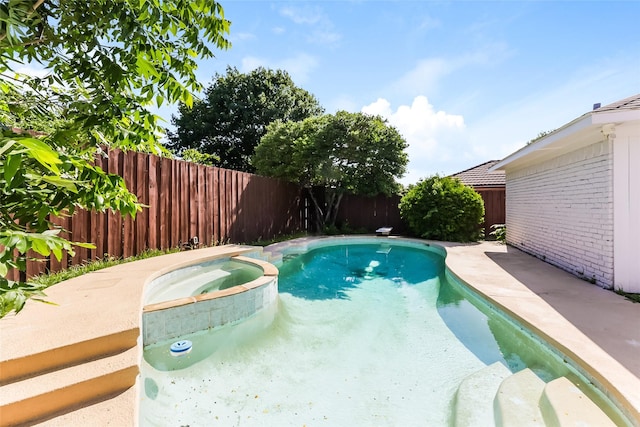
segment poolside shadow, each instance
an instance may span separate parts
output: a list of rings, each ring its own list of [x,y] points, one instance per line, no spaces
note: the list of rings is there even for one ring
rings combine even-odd
[[[496,252],[484,251],[486,256],[551,306],[576,327],[638,377],[640,377],[640,360],[637,356],[640,345],[640,338],[637,327],[640,323],[640,307],[613,292],[589,283],[559,268],[545,262],[514,247],[508,246],[505,251]]]

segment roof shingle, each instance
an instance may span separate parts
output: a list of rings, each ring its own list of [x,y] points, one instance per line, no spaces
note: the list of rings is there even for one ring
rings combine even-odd
[[[640,94],[638,94],[615,102],[601,107],[594,110],[594,112],[612,111],[627,110],[640,109]]]
[[[454,174],[450,176],[460,179],[465,184],[472,187],[491,187],[504,186],[506,185],[505,172],[503,171],[488,173],[488,169],[499,162],[499,160],[492,160],[476,166]]]

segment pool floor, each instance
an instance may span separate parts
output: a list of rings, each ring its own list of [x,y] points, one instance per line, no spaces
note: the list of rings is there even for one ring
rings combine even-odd
[[[414,285],[402,284],[383,278],[373,278],[345,291],[347,298],[316,300],[302,299],[287,293],[281,294],[277,313],[272,324],[266,329],[259,327],[264,320],[258,315],[237,325],[210,332],[205,342],[217,342],[208,350],[209,356],[187,368],[178,370],[158,370],[143,361],[142,371],[145,384],[140,409],[142,425],[297,426],[373,426],[448,425],[453,397],[461,379],[486,366],[457,339],[438,314],[436,306],[440,284],[437,277]],[[194,350],[201,338],[194,337]]]

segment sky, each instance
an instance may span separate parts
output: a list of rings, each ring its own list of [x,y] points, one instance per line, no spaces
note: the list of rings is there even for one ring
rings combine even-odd
[[[200,62],[197,74],[204,86],[210,85],[216,73],[224,74],[228,65],[246,73],[258,67],[287,70],[297,86],[313,94],[329,114],[341,110],[382,115],[406,138],[410,162],[407,174],[399,181],[409,184],[436,173],[448,175],[494,159],[504,158],[541,133],[560,127],[592,109],[594,103],[606,104],[640,93],[640,0],[622,1],[489,1],[369,0],[279,1],[218,0],[231,23],[230,50],[216,52],[215,58]],[[170,128],[171,115],[176,113],[177,107],[164,107],[157,111]]]

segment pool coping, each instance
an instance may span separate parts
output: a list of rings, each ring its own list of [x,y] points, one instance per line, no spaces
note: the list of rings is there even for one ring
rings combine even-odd
[[[615,349],[610,344],[629,337],[640,342],[636,325],[640,324],[640,310],[636,309],[625,315],[628,321],[611,330],[588,328],[591,323],[598,322],[599,310],[576,310],[577,314],[569,311],[595,300],[605,305],[602,311],[619,309],[623,297],[589,284],[559,269],[509,247],[492,242],[465,244],[406,239],[445,248],[447,266],[454,275],[495,304],[565,352],[612,391],[612,396],[622,403],[635,424],[640,426],[640,369],[634,369],[634,374],[604,350],[611,349],[624,353],[634,351],[634,347]],[[7,348],[20,348],[20,354],[40,352],[63,344],[128,330],[141,331],[143,285],[167,271],[233,253],[239,256],[256,248],[229,245],[179,253],[125,264],[85,275],[47,289],[48,299],[58,302],[58,306],[30,302],[18,316],[8,316],[0,320],[0,363],[17,356]],[[48,420],[43,425],[69,425],[79,419],[89,419],[96,425],[107,425],[115,413],[129,425],[137,425],[138,393],[128,391],[112,398]],[[567,299],[567,305],[556,308],[543,298],[549,298],[531,285],[544,280],[557,287],[557,300]],[[304,241],[322,239],[326,237],[308,237],[279,244],[281,248]],[[518,268],[533,271],[534,279],[528,281]],[[397,237],[355,236],[350,238],[394,239]],[[562,290],[579,287],[578,293],[563,294]],[[605,319],[613,313],[603,313]],[[138,344],[139,358],[142,350]]]

